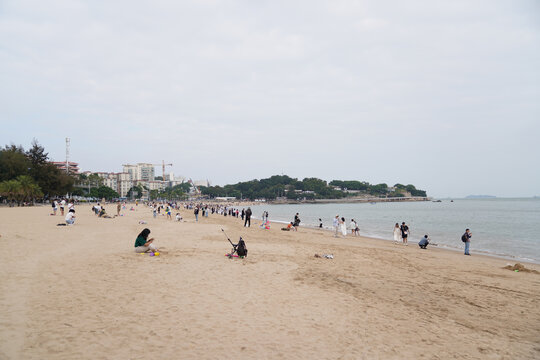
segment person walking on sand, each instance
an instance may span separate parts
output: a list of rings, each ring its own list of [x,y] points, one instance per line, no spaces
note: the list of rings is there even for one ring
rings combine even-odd
[[[409,227],[404,223],[406,222],[402,222],[402,224],[400,228],[401,232],[401,235],[403,240],[403,244],[407,246],[408,245],[407,240],[409,233]]]
[[[319,228],[322,229],[323,227],[322,219],[320,217],[319,219]]]
[[[199,206],[195,207],[194,212],[195,218],[197,223],[198,221],[199,207],[197,207]]]
[[[398,243],[402,242],[401,234],[401,230],[399,224],[400,223],[396,223],[394,228],[393,231],[393,238],[396,243]]]
[[[117,216],[120,216],[121,207],[121,203],[119,202],[118,201],[117,208]]]
[[[250,220],[252,213],[252,212],[249,206],[248,208],[245,212],[245,218],[244,227],[250,227]]]
[[[469,250],[470,244],[470,240],[472,236],[472,232],[471,234],[470,229],[467,228],[465,232],[462,236],[461,240],[465,243],[465,246],[464,255],[466,255],[470,256]]]
[[[339,215],[336,215],[333,221],[333,226],[335,230],[335,232],[334,237],[338,237],[339,225]]]
[[[135,247],[135,252],[138,253],[143,253],[151,251],[152,252],[159,252],[159,251],[155,245],[153,244],[154,238],[148,239],[148,235],[150,234],[150,230],[146,227],[138,236],[136,239],[134,247]]]

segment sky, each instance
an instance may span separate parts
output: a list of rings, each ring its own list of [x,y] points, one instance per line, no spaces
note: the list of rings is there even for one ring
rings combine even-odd
[[[44,146],[52,160],[65,161],[65,137],[71,138],[70,159],[80,164],[81,170],[119,172],[127,162],[173,163],[172,172],[195,180],[208,179],[212,184],[220,185],[284,174],[301,179],[311,177],[393,184],[412,184],[435,197],[460,197],[475,193],[511,197],[540,195],[540,2],[532,0],[438,1],[427,0],[389,1],[233,1],[206,0],[190,1],[48,1],[2,0],[0,4],[0,146],[19,143],[27,149],[34,138]]]

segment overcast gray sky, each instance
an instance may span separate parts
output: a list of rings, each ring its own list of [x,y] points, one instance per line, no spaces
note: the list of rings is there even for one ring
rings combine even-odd
[[[305,177],[413,184],[434,196],[464,196],[470,194],[490,194],[500,196],[540,196],[540,1],[453,1],[213,1],[4,1],[0,2],[0,145],[15,143],[27,148],[35,137],[56,161],[65,160],[65,137],[71,137],[71,158],[87,171],[120,171],[123,163],[171,161],[175,174],[225,184],[284,173],[301,179]]]

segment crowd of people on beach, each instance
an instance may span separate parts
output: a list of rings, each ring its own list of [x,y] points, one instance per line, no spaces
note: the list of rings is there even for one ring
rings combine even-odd
[[[173,220],[172,213],[176,211],[174,220],[179,222],[185,221],[178,210],[182,209],[193,211],[195,222],[199,222],[199,215],[204,218],[208,218],[210,214],[241,219],[244,227],[251,227],[252,211],[250,207],[239,208],[228,204],[212,204],[188,202],[181,203],[177,202],[144,202],[150,209],[154,218],[162,215],[168,220]],[[59,209],[61,216],[65,216],[65,225],[75,225],[75,203],[74,199],[56,198],[51,201],[52,212],[50,215],[56,216]],[[334,230],[334,237],[346,237],[349,230],[352,236],[360,236],[360,229],[356,219],[351,219],[348,227],[345,218],[336,215],[332,222],[332,226]],[[403,221],[401,225],[396,222],[393,231],[393,239],[396,244],[402,244],[408,247],[408,241],[410,237],[410,227]],[[106,212],[104,206],[99,202],[92,206],[92,210],[98,218],[111,218],[121,216],[121,211],[127,209],[127,202],[116,202],[116,215],[110,217]],[[136,243],[136,251],[140,253],[144,247],[146,252],[150,251],[155,252],[157,248],[152,245],[153,239],[143,243],[141,239],[146,240],[150,230],[138,235]],[[297,231],[301,224],[300,215],[296,213],[293,220],[281,229],[288,231]],[[465,247],[465,255],[470,255],[469,251],[472,234],[467,228],[461,238]],[[261,217],[262,222],[259,228],[270,229],[269,212],[264,210]],[[426,249],[431,244],[431,240],[427,234],[420,239],[418,244],[421,249]],[[323,222],[320,217],[318,229],[323,229]],[[139,223],[146,224],[146,220]],[[132,206],[130,210],[135,210]],[[138,200],[135,205],[138,206]]]

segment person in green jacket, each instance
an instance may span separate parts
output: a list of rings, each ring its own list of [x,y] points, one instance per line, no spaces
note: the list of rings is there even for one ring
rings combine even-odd
[[[151,231],[147,228],[145,228],[138,236],[135,242],[135,252],[138,253],[143,253],[151,251],[152,252],[159,252],[159,248],[158,250],[154,244],[153,245],[154,238],[147,239]]]

